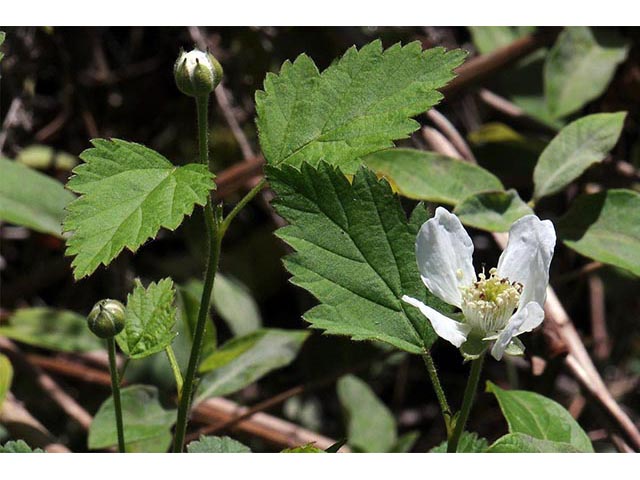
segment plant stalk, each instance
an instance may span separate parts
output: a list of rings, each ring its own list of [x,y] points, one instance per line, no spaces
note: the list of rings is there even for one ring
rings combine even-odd
[[[464,430],[474,400],[482,369],[485,353],[484,351],[478,358],[472,361],[471,369],[464,394],[463,404],[455,424],[453,434],[449,440],[447,446],[447,453],[456,453],[460,438]]]
[[[123,422],[121,401],[120,392],[120,384],[116,360],[116,346],[115,337],[107,338],[107,342],[111,380],[112,392],[115,414],[119,453],[125,453],[125,446]]]
[[[210,194],[204,209],[206,245],[208,253],[205,270],[204,283],[197,321],[194,333],[192,346],[179,404],[174,440],[173,451],[178,453],[183,451],[189,413],[193,392],[194,383],[201,352],[204,333],[208,316],[210,300],[219,261],[222,237],[220,233],[218,220],[213,208]],[[208,96],[196,97],[196,103],[198,126],[199,161],[208,166],[209,162],[208,141]]]
[[[448,438],[451,434],[450,429],[450,422],[452,414],[446,398],[445,393],[440,382],[434,362],[430,352],[426,352],[422,357],[426,366],[429,376],[438,400],[447,432]]]

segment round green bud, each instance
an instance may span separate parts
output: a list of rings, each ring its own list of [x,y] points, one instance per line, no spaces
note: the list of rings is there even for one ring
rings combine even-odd
[[[103,299],[96,303],[87,318],[88,327],[95,335],[101,338],[110,338],[115,336],[123,330],[125,323],[125,308],[123,304],[117,300],[107,299]]]
[[[209,53],[195,49],[188,52],[181,50],[174,66],[174,75],[177,87],[183,93],[189,96],[196,97],[207,96],[215,89],[222,79],[223,73],[222,67],[215,57]]]

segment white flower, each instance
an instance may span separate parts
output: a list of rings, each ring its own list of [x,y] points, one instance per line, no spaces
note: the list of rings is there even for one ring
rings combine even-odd
[[[549,220],[542,221],[535,215],[524,216],[514,223],[510,230],[508,245],[500,257],[497,268],[491,268],[488,278],[483,272],[476,276],[472,263],[473,243],[457,216],[439,206],[434,217],[423,224],[416,239],[416,253],[418,268],[423,282],[432,293],[447,303],[458,307],[462,312],[464,319],[460,322],[446,316],[418,300],[405,295],[401,299],[420,310],[423,315],[428,318],[437,334],[459,348],[469,340],[485,342],[495,341],[491,353],[497,360],[501,359],[506,349],[519,343],[515,336],[532,330],[542,323],[544,317],[543,306],[545,300],[549,274],[549,268],[555,245],[556,237],[553,225]]]

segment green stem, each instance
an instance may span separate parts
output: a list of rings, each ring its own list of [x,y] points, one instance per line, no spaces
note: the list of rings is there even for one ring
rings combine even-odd
[[[482,369],[485,353],[484,351],[477,359],[473,360],[469,376],[465,390],[462,407],[456,420],[453,434],[448,442],[447,449],[447,453],[456,453],[460,438],[463,432],[474,400]]]
[[[437,397],[443,417],[447,431],[447,435],[450,436],[450,422],[452,414],[446,398],[445,393],[440,382],[434,362],[430,352],[426,352],[422,357],[426,366],[429,376]]]
[[[198,317],[193,337],[193,341],[179,405],[174,440],[173,451],[177,453],[183,451],[189,411],[193,393],[196,373],[202,348],[202,343],[209,310],[209,306],[215,278],[218,267],[222,238],[219,232],[219,223],[213,208],[211,196],[209,196],[204,212],[205,224],[206,243],[208,254],[205,271],[203,290],[199,308]],[[198,123],[198,132],[200,160],[204,165],[209,165],[208,150],[208,96],[196,97],[196,103]]]
[[[165,349],[166,354],[172,370],[176,383],[178,398],[180,400],[182,392],[183,386],[183,378],[174,352],[170,344]]]
[[[229,226],[237,214],[259,193],[266,184],[266,179],[262,178],[259,183],[250,190],[240,201],[224,219],[221,224],[220,229],[220,236],[224,237],[225,234]]]
[[[112,393],[115,413],[119,452],[124,453],[125,451],[125,446],[123,425],[122,410],[120,394],[119,378],[116,360],[116,349],[115,338],[113,337],[107,339],[109,362],[111,377]]]

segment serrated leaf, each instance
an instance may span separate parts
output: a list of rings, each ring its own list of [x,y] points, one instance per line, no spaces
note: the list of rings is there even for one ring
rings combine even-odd
[[[564,127],[543,151],[534,170],[534,198],[538,199],[556,193],[561,190],[578,177],[592,164],[602,161],[618,141],[623,128],[626,112],[604,113],[589,115],[581,118]]]
[[[137,359],[146,357],[164,350],[172,342],[176,335],[174,329],[176,314],[174,303],[175,292],[173,282],[169,277],[156,282],[150,283],[146,289],[138,279],[136,279],[133,292],[128,295],[126,308],[125,327],[116,337],[117,343],[125,354],[132,358]]]
[[[486,451],[488,453],[580,453],[580,450],[567,443],[539,439],[522,433],[510,433],[496,440]]]
[[[73,352],[84,352],[104,349],[104,342],[90,332],[87,326],[86,317],[71,311],[41,307],[17,309],[6,325],[0,325],[0,334],[17,341],[30,345],[56,351]]]
[[[390,411],[378,398],[366,383],[354,375],[346,375],[337,382],[337,393],[346,417],[348,436],[348,444],[359,451],[374,453],[381,453],[390,452],[397,442],[397,435],[395,419]]]
[[[40,448],[33,449],[25,442],[22,440],[18,440],[16,441],[7,441],[4,445],[0,445],[0,453],[46,453]]]
[[[513,27],[507,26],[468,26],[473,42],[480,54],[487,54],[493,51],[511,44],[518,39],[535,31],[535,27],[527,26],[517,26]]]
[[[315,447],[313,443],[303,445],[296,447],[290,448],[282,450],[281,453],[327,453],[326,451],[319,448]]]
[[[156,387],[143,385],[134,385],[121,389],[121,396],[125,443],[128,451],[137,451],[144,450],[148,453],[165,453],[171,442],[170,430],[175,421],[175,410],[165,410],[161,405],[158,398],[158,391]],[[100,407],[89,427],[88,446],[91,450],[107,448],[117,445],[117,436],[113,396],[109,396]],[[144,448],[135,448],[143,444]]]
[[[68,213],[64,223],[64,231],[73,232],[67,243],[66,255],[76,255],[72,263],[75,278],[79,279],[92,273],[101,264],[108,265],[125,247],[134,252],[146,241],[156,235],[160,228],[175,230],[181,223],[185,215],[191,214],[195,205],[204,205],[210,192],[214,187],[213,176],[205,165],[193,164],[177,167],[160,154],[142,145],[121,140],[93,139],[94,148],[83,151],[80,157],[85,163],[75,168],[66,187],[82,196],[67,207]]]
[[[410,118],[439,103],[443,96],[436,90],[447,84],[455,75],[451,72],[462,63],[466,53],[460,50],[446,51],[440,47],[423,51],[419,41],[403,46],[396,44],[384,51],[381,41],[377,40],[357,50],[354,46],[321,74],[310,58],[303,54],[292,63],[287,61],[282,65],[279,75],[267,74],[263,90],[256,93],[256,109],[261,148],[268,163],[272,165],[286,164],[298,167],[303,161],[316,165],[323,159],[342,168],[345,173],[354,173],[360,164],[359,158],[369,153],[393,146],[393,141],[406,137],[418,128],[419,124]]]
[[[294,330],[262,329],[242,337],[237,337],[226,343],[201,362],[200,372],[208,372],[201,378],[197,395],[196,403],[206,398],[226,395],[237,391],[253,383],[272,371],[287,365],[295,359],[304,342],[308,336],[308,332]]]
[[[0,353],[0,412],[2,409],[2,405],[5,399],[7,393],[10,389],[13,377],[13,368],[11,363],[8,358],[4,355]]]
[[[484,453],[488,447],[488,443],[486,439],[478,436],[475,432],[470,432],[464,431],[460,437],[457,449],[457,453]],[[447,451],[448,442],[444,440],[444,442],[430,450],[430,453],[446,453]]]
[[[46,233],[62,238],[62,223],[64,216],[64,208],[77,197],[71,193],[65,190],[63,185],[58,181],[19,163],[4,158],[0,158],[0,209],[0,220],[29,228],[39,232]]]
[[[600,96],[606,89],[613,76],[618,65],[626,59],[629,47],[626,41],[611,29],[594,29],[582,26],[564,28],[546,58],[544,69],[545,94],[550,112],[557,117],[565,116],[578,110],[590,101]]]
[[[559,237],[566,245],[584,256],[628,270],[640,277],[640,194],[631,190],[621,189],[612,189],[603,192],[581,195],[574,201],[569,210],[557,223]]]
[[[251,449],[238,441],[226,436],[219,437],[213,436],[207,436],[201,435],[199,440],[191,442],[187,447],[187,453],[251,453]]]
[[[482,192],[465,198],[462,202],[458,203],[453,211],[465,225],[493,232],[507,232],[515,221],[524,216],[533,213],[533,210],[523,201],[515,190],[511,189],[507,191],[502,191]]]
[[[521,433],[542,440],[566,443],[583,452],[593,452],[593,448],[588,436],[566,409],[556,402],[543,396],[533,392],[518,390],[503,390],[491,382],[487,382],[487,391],[493,393],[497,399],[504,416],[507,421],[510,433]]]
[[[503,187],[499,179],[483,168],[457,159],[438,154],[433,152],[410,149],[390,149],[372,154],[364,158],[364,163],[379,175],[387,179],[400,194],[413,199],[431,201],[455,205],[471,194],[488,190],[501,190]]]
[[[399,201],[386,181],[379,181],[371,171],[363,168],[356,173],[352,185],[338,169],[322,162],[317,168],[304,163],[300,171],[285,165],[281,169],[267,168],[271,186],[278,195],[273,206],[291,224],[277,231],[277,235],[297,251],[285,259],[285,265],[292,274],[292,282],[313,294],[322,303],[303,315],[313,328],[324,329],[328,334],[346,335],[355,340],[378,340],[412,353],[420,354],[430,347],[436,337],[429,323],[417,311],[400,300],[405,293],[439,309],[446,308],[428,293],[420,279],[415,258],[414,244],[420,221],[409,224]]]

